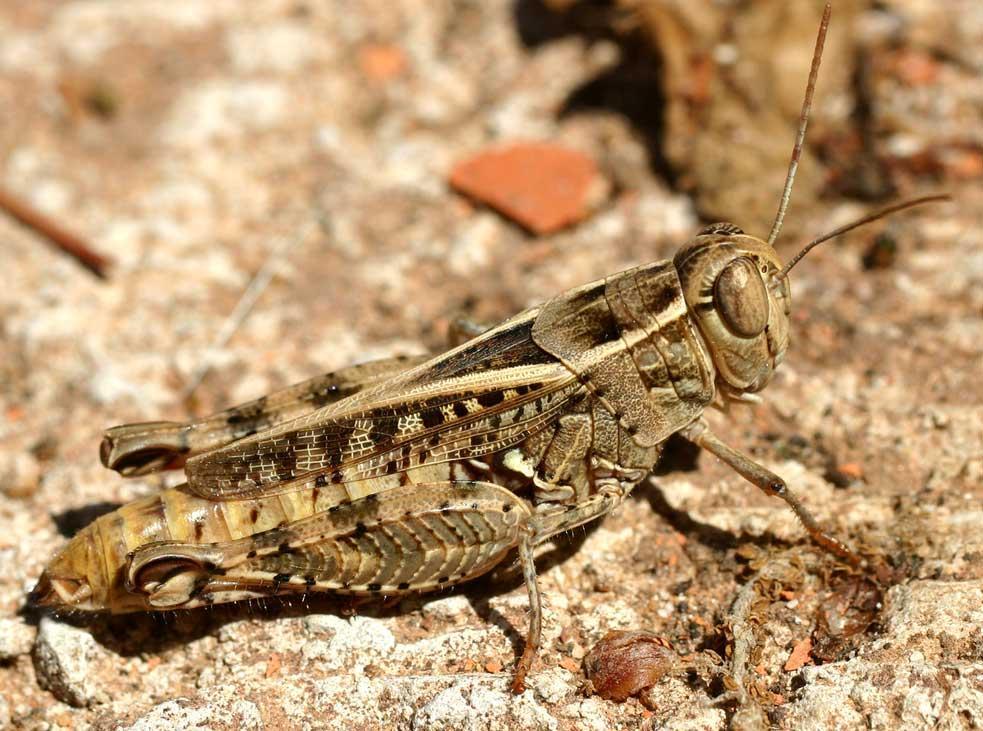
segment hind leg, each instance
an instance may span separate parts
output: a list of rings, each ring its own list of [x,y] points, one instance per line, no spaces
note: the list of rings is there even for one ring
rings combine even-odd
[[[529,597],[530,615],[524,650],[515,667],[511,689],[514,694],[521,694],[525,689],[525,679],[537,654],[541,643],[542,621],[542,608],[533,551],[533,537],[530,531],[524,531],[518,546],[519,559]]]

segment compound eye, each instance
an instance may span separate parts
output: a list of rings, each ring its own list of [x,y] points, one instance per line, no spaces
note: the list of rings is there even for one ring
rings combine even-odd
[[[718,276],[714,284],[714,304],[725,324],[734,334],[744,338],[755,337],[763,332],[768,322],[769,306],[766,288],[755,264],[750,258],[740,257],[729,263]]]

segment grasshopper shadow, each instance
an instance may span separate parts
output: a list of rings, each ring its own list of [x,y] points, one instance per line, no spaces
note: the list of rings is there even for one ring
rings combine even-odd
[[[686,511],[674,508],[667,500],[663,491],[656,480],[649,479],[638,486],[632,493],[632,499],[646,501],[654,513],[680,533],[713,551],[721,553],[734,549],[743,544],[750,543],[762,547],[778,545],[787,547],[791,544],[768,535],[754,536],[744,533],[736,533],[694,520]],[[662,455],[651,476],[656,477],[682,472],[697,472],[699,468],[699,459],[703,452],[700,447],[674,433],[666,441]]]
[[[733,533],[693,519],[687,512],[677,509],[670,505],[663,491],[656,482],[651,480],[633,493],[636,499],[647,501],[653,512],[664,520],[678,532],[712,550],[717,551],[731,550],[746,541]]]
[[[80,530],[100,517],[122,507],[121,503],[105,501],[70,509],[57,513],[52,514],[51,517],[59,533],[66,538],[71,538]]]
[[[800,541],[788,541],[768,534],[754,535],[744,532],[736,533],[694,520],[687,512],[675,508],[669,504],[663,491],[656,482],[650,480],[647,484],[639,487],[632,495],[637,499],[647,501],[654,512],[681,534],[716,553],[725,553],[746,544],[750,544],[763,548],[790,548]]]
[[[574,35],[589,43],[614,42],[621,51],[617,62],[569,93],[559,112],[559,118],[600,111],[611,112],[626,118],[643,140],[651,169],[675,189],[678,176],[664,155],[666,96],[662,80],[663,60],[640,30],[614,32],[619,11],[612,3],[574,2],[561,11],[549,8],[542,0],[516,0],[513,6],[513,19],[520,39],[527,48],[533,49]]]

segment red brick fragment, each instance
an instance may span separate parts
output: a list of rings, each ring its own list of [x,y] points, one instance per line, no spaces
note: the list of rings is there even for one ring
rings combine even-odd
[[[554,144],[529,142],[488,149],[458,163],[450,173],[450,184],[455,190],[491,207],[535,234],[543,235],[552,233],[584,219],[606,195],[607,186],[594,161],[583,153]]]

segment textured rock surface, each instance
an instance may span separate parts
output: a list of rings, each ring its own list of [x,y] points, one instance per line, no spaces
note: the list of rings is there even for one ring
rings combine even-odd
[[[971,728],[980,724],[983,710],[983,585],[979,580],[960,582],[920,581],[894,588],[889,595],[883,636],[861,649],[856,658],[801,670],[794,682],[802,686],[794,704],[783,713],[783,722],[791,728],[815,729],[856,727],[864,724],[871,728]]]
[[[793,271],[793,345],[762,406],[709,417],[723,436],[784,476],[831,530],[889,563],[873,623],[820,649],[818,619],[833,602],[854,614],[855,580],[807,546],[792,515],[712,460],[673,451],[670,466],[600,525],[576,532],[543,549],[544,647],[523,697],[506,693],[527,616],[525,591],[509,570],[453,593],[381,607],[330,602],[252,605],[170,615],[101,618],[89,623],[17,614],[46,560],[73,532],[104,510],[180,480],[180,476],[124,481],[98,465],[100,430],[124,421],[185,418],[351,362],[443,347],[447,323],[461,310],[493,322],[569,287],[670,254],[700,226],[691,198],[670,188],[654,171],[657,130],[635,127],[618,113],[631,98],[658,112],[662,92],[632,50],[548,13],[536,1],[366,0],[338,3],[137,0],[125,3],[73,2],[0,4],[0,182],[116,258],[110,279],[102,283],[2,215],[0,225],[5,277],[0,304],[0,726],[21,729],[102,728],[552,729],[723,728],[739,711],[734,702],[714,705],[733,677],[666,677],[639,698],[617,704],[582,695],[580,660],[609,631],[645,629],[667,639],[680,654],[743,650],[744,718],[766,719],[781,728],[967,728],[983,724],[983,536],[983,271],[981,170],[983,6],[892,0],[833,20],[840,43],[859,44],[867,58],[865,129],[899,196],[945,187],[957,203],[914,211],[818,249]],[[515,140],[543,140],[584,152],[612,184],[612,196],[585,220],[562,233],[538,238],[447,190],[454,162]],[[826,164],[826,200],[792,205],[790,235],[778,245],[786,257],[801,240],[869,209],[840,195],[860,138],[851,94],[841,93],[853,55],[829,53],[823,73],[838,92],[818,95],[814,151]],[[721,174],[700,200],[755,200],[783,179],[789,103],[794,117],[815,35],[814,20],[796,19],[767,78],[782,78],[778,132],[754,135],[755,159],[777,160],[750,176]],[[220,348],[211,347],[248,282],[274,250],[288,253],[249,317]],[[673,143],[708,156],[697,181],[740,149],[745,137],[736,127],[725,145],[698,138]],[[709,50],[745,79],[761,67],[761,53],[742,66],[745,26],[734,43]],[[818,640],[804,667],[785,672],[791,652],[808,637]],[[190,408],[181,399],[189,381],[209,368]],[[737,223],[754,232],[759,212],[737,206]],[[326,224],[285,250],[280,247],[318,220]],[[734,119],[752,119],[756,96],[734,111]],[[824,187],[814,171],[803,191]]]
[[[21,620],[14,618],[2,618],[0,622],[0,662],[9,662],[29,653],[34,643],[35,634],[31,627]]]
[[[51,691],[56,698],[70,705],[78,707],[104,703],[108,700],[108,688],[101,683],[96,665],[99,655],[106,656],[105,651],[88,631],[44,617],[40,623],[34,650],[35,669],[39,684]]]

